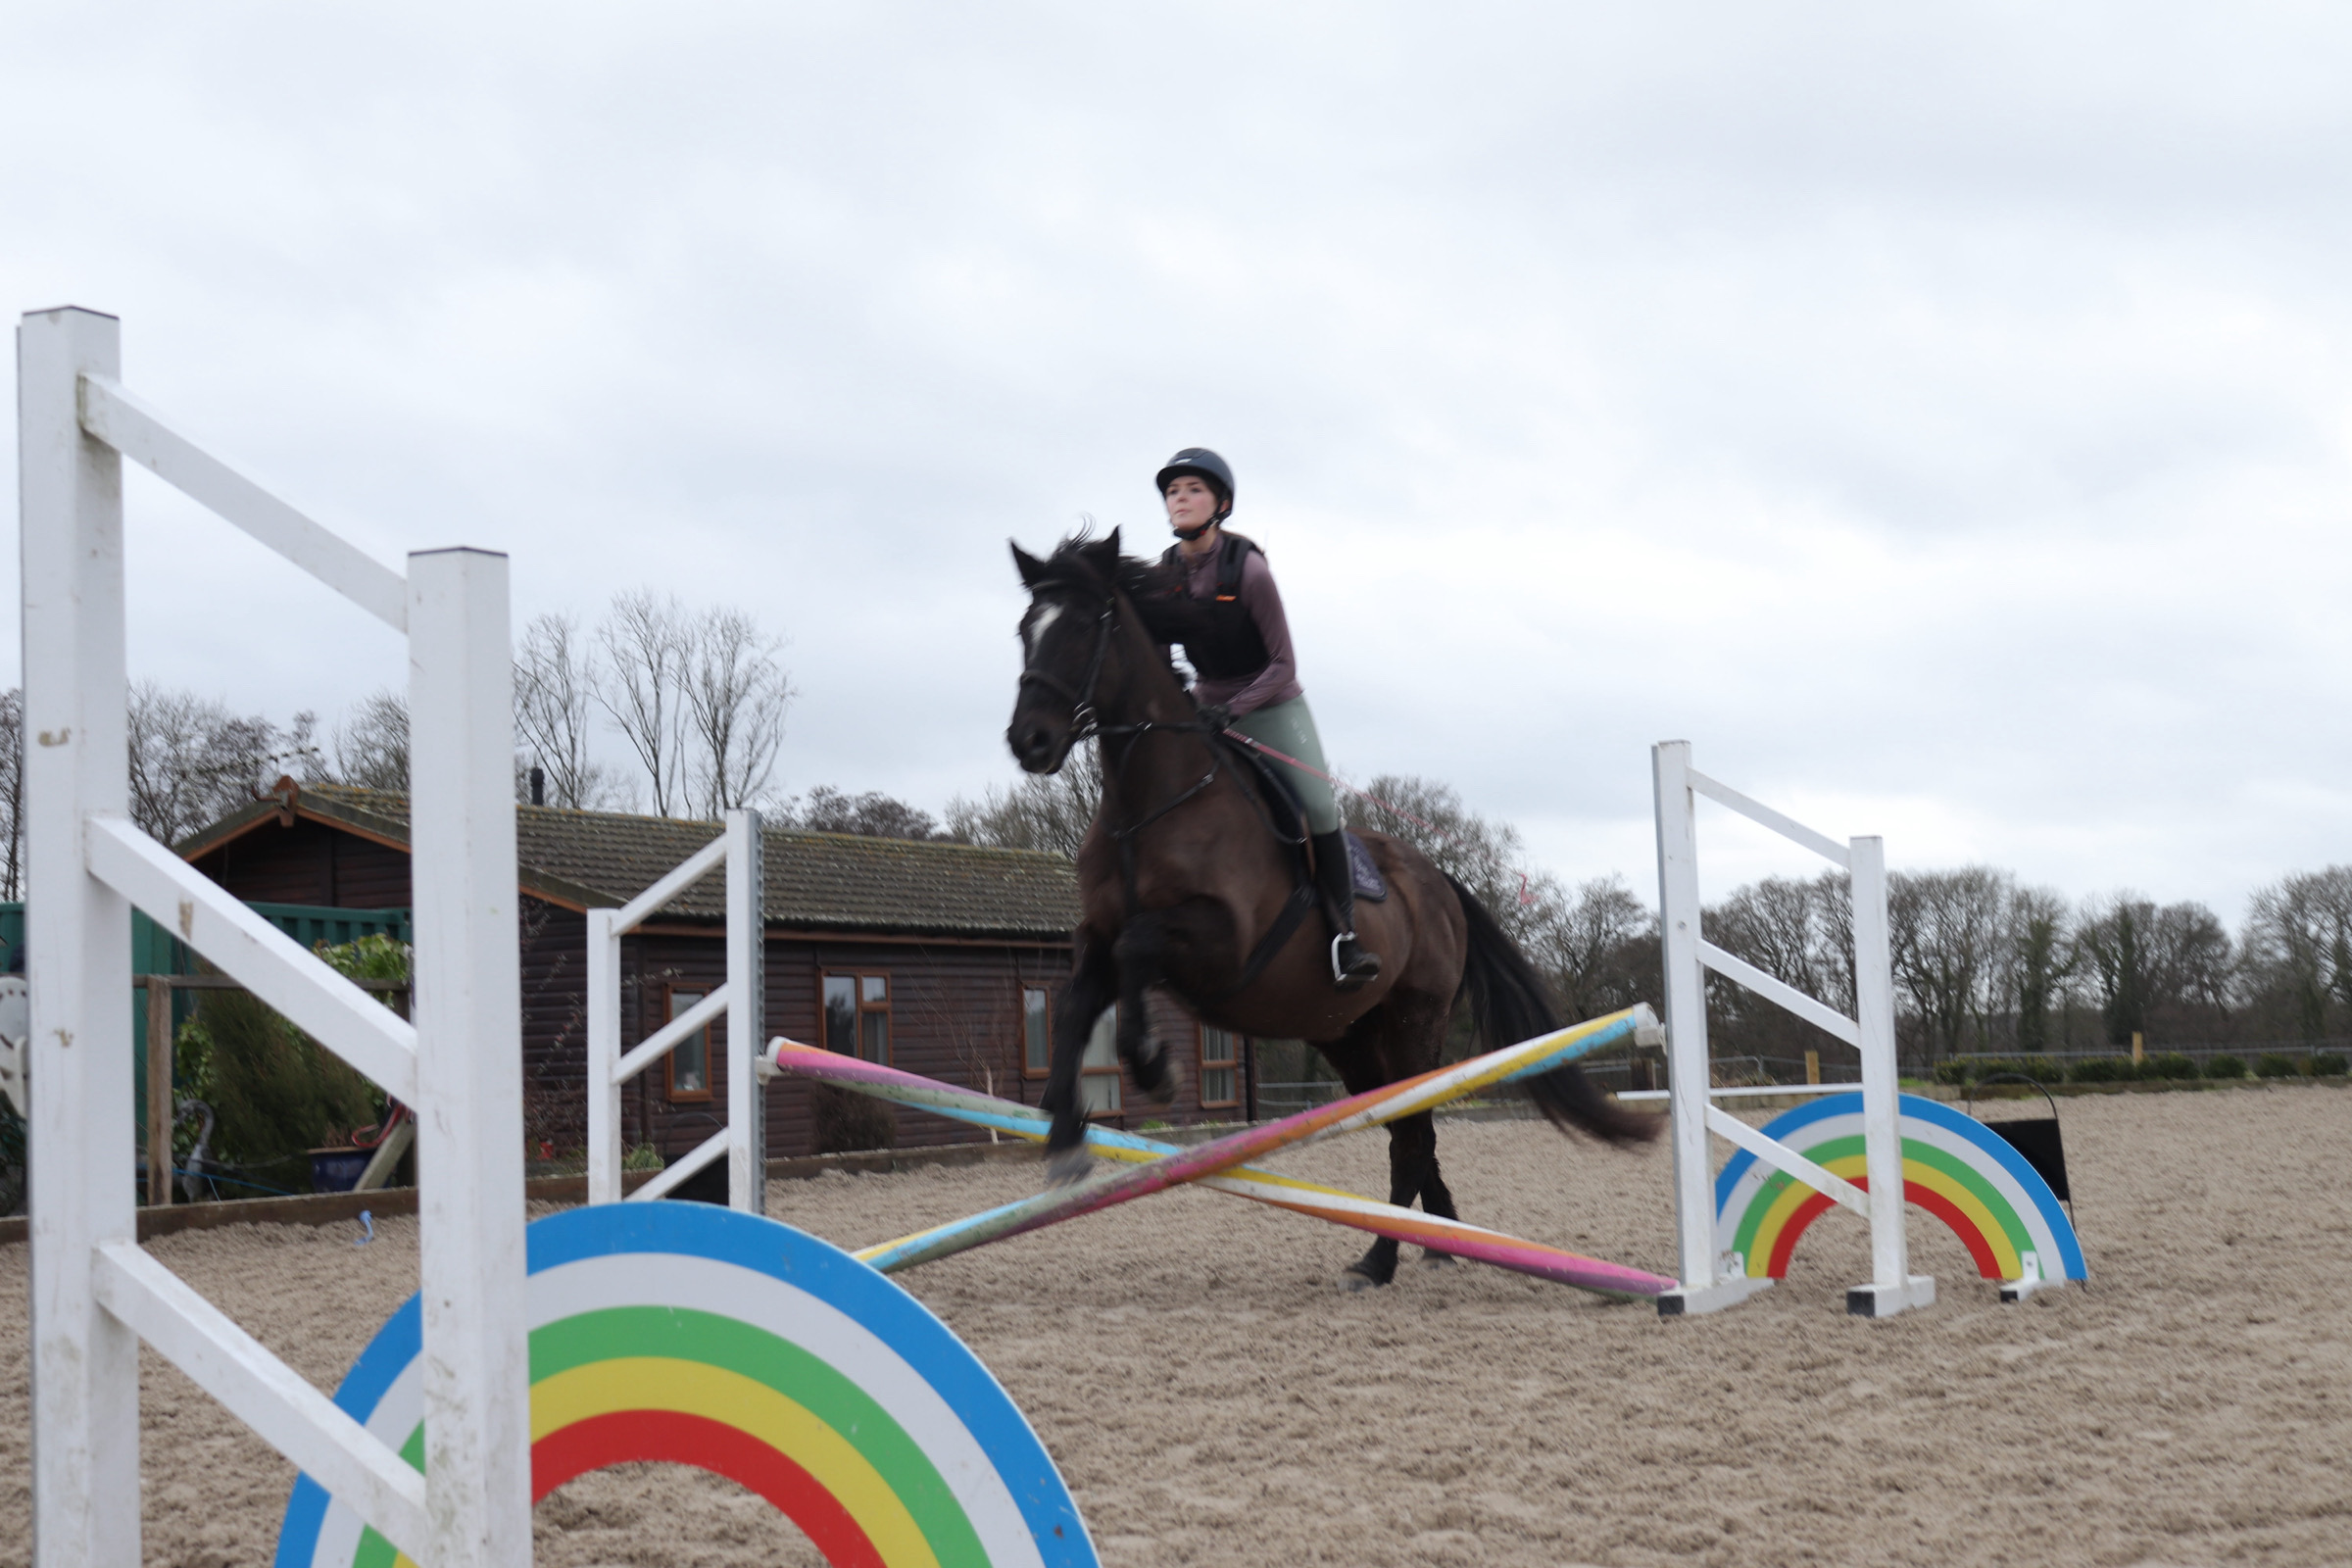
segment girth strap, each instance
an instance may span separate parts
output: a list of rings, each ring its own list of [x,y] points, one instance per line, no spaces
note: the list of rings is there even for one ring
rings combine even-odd
[[[1261,974],[1297,931],[1304,917],[1317,902],[1317,895],[1312,883],[1302,882],[1296,885],[1281,913],[1254,947],[1240,976],[1233,984],[1202,1000],[1206,1005],[1222,1003],[1250,987]]]

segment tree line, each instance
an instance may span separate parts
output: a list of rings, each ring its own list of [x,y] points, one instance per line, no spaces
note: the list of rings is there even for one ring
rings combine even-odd
[[[2352,865],[2290,875],[2256,892],[2235,933],[2209,906],[2117,894],[2076,901],[1992,866],[1891,873],[1888,902],[1900,1045],[1906,1060],[1925,1065],[1957,1054],[2026,1054],[2127,1046],[2136,1033],[2150,1046],[2315,1042],[2352,1036]],[[533,619],[518,642],[514,680],[517,799],[529,799],[535,769],[548,806],[715,817],[734,806],[759,805],[786,828],[1076,854],[1101,795],[1096,748],[1078,747],[1062,770],[951,800],[939,816],[883,793],[820,788],[783,799],[772,788],[793,690],[779,641],[740,610],[689,610],[672,596],[618,595],[596,626],[560,612]],[[1569,885],[1532,868],[1517,828],[1469,809],[1446,783],[1386,774],[1347,800],[1350,825],[1404,837],[1483,900],[1545,974],[1570,1016],[1589,1017],[1659,997],[1657,914],[1617,876]],[[140,680],[129,691],[130,813],[143,829],[169,844],[252,803],[277,776],[397,791],[407,789],[409,727],[405,698],[388,689],[366,696],[329,728],[305,711],[284,727],[198,694]],[[1703,910],[1707,937],[1759,968],[1849,1014],[1853,1008],[1850,892],[1842,872],[1807,879],[1762,878]],[[1717,1054],[1793,1060],[1810,1049],[1834,1064],[1851,1050],[1728,981],[1709,976],[1710,1038]],[[0,899],[23,897],[23,700],[0,692]]]

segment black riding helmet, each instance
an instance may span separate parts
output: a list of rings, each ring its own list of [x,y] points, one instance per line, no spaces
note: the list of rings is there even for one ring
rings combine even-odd
[[[1164,497],[1169,481],[1180,475],[1191,474],[1204,479],[1218,495],[1221,505],[1216,521],[1231,514],[1235,499],[1235,481],[1229,466],[1215,451],[1203,448],[1188,448],[1180,451],[1159,470],[1156,479],[1156,491]]]

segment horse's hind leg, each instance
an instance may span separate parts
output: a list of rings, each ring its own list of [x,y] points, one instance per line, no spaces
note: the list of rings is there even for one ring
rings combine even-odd
[[[1423,1166],[1420,1189],[1421,1206],[1430,1215],[1449,1219],[1459,1218],[1452,1197],[1442,1177],[1439,1160],[1435,1152],[1434,1125],[1433,1121],[1429,1152]],[[1423,1257],[1424,1263],[1431,1266],[1446,1266],[1453,1264],[1457,1259],[1451,1254],[1425,1248]]]
[[[1434,1117],[1427,1111],[1389,1123],[1392,1179],[1388,1201],[1399,1207],[1410,1207],[1417,1197],[1423,1197],[1434,1165]],[[1387,1285],[1394,1279],[1398,1259],[1399,1244],[1395,1238],[1381,1237],[1348,1271],[1351,1278],[1373,1286]]]

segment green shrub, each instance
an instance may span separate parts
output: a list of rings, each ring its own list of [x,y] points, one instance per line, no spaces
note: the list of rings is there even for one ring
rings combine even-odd
[[[215,1157],[247,1167],[268,1168],[261,1180],[295,1191],[309,1188],[308,1149],[346,1142],[352,1129],[380,1121],[383,1109],[376,1091],[361,1074],[323,1050],[248,992],[224,991],[204,992],[194,1023],[202,1023],[200,1060],[192,1063],[191,1081],[202,1084],[216,1116]]]
[[[2315,1076],[2328,1077],[2331,1076],[2338,1077],[2345,1076],[2352,1067],[2352,1059],[2342,1054],[2332,1053],[2317,1053],[2311,1059],[2311,1068]]]
[[[2134,1065],[2128,1056],[2098,1056],[2082,1059],[2072,1064],[2068,1073],[2069,1081],[2079,1083],[2131,1082],[2136,1075]]]
[[[2181,1080],[2194,1079],[2200,1076],[2197,1061],[2182,1053],[2160,1053],[2147,1057],[2139,1066],[2138,1077],[2150,1080]]]
[[[2265,1053],[2258,1057],[2255,1066],[2256,1075],[2265,1078],[2280,1078],[2300,1076],[2302,1072],[2302,1063],[2292,1055],[2279,1053]]]
[[[2222,1054],[2211,1058],[2205,1064],[2203,1076],[2209,1079],[2238,1079],[2246,1076],[2247,1066],[2243,1057]]]
[[[1936,1065],[1933,1076],[1935,1082],[1941,1085],[1958,1087],[1972,1081],[1974,1063],[1957,1059],[1947,1059]]]

